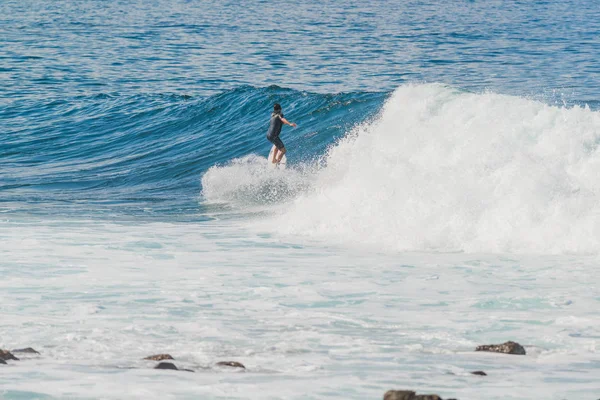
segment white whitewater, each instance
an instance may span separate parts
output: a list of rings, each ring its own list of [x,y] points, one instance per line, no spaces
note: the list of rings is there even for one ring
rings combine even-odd
[[[358,127],[329,151],[326,168],[322,169],[311,184],[311,190],[302,194],[283,216],[282,232],[347,244],[360,243],[391,251],[440,251],[550,253],[597,253],[600,248],[600,113],[582,107],[566,108],[551,106],[533,100],[491,93],[479,94],[461,92],[447,87],[432,85],[402,85],[388,100],[377,119]]]

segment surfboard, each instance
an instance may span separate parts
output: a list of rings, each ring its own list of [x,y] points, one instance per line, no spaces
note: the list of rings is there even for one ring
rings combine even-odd
[[[275,148],[276,150],[276,146],[273,145],[270,151],[269,155],[267,159],[269,166],[274,167],[278,167],[281,169],[285,169],[286,167],[287,160],[286,155],[283,156],[279,164],[272,164]]]

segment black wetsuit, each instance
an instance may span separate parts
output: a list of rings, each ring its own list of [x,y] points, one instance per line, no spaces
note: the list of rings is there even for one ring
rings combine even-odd
[[[284,144],[279,137],[283,124],[282,118],[284,118],[283,114],[272,113],[270,121],[270,125],[267,134],[267,139],[277,147],[277,149],[281,150],[284,148]]]

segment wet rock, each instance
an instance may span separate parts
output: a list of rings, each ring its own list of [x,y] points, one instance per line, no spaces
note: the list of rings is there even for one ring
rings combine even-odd
[[[414,400],[416,393],[412,391],[404,391],[388,390],[384,395],[384,400]]]
[[[26,348],[20,349],[15,349],[11,351],[14,353],[19,353],[36,354],[40,354],[39,352],[34,349],[30,347]]]
[[[173,363],[167,362],[161,362],[153,369],[162,369],[175,370],[179,370]]]
[[[482,351],[502,353],[509,354],[522,355],[526,355],[525,349],[518,343],[509,341],[502,344],[492,345],[482,345],[477,347],[475,351]]]
[[[225,366],[229,367],[246,369],[244,365],[238,362],[234,361],[223,361],[215,363],[218,366]]]
[[[384,396],[384,400],[444,400],[437,395],[432,394],[424,395],[418,395],[413,391],[408,391],[400,390],[402,391],[394,390],[388,390]]]
[[[474,371],[470,373],[474,375],[487,376],[487,374],[483,371]]]
[[[174,360],[174,359],[171,355],[167,354],[158,354],[150,356],[144,358],[144,360],[162,361],[163,360]]]
[[[10,351],[0,349],[0,360],[6,361],[9,360],[19,360],[18,358],[13,355]]]
[[[175,364],[168,362],[161,362],[153,369],[159,369],[176,370],[181,371],[194,372],[193,370],[189,369],[179,368],[175,366]]]
[[[5,361],[1,359],[0,360],[0,364],[7,364],[6,361]]]

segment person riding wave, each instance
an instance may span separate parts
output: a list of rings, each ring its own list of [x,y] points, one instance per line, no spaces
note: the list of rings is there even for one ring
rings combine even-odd
[[[275,148],[273,156],[272,163],[278,164],[286,153],[286,149],[282,141],[279,136],[280,135],[283,124],[289,125],[295,128],[297,125],[286,120],[283,115],[281,105],[277,103],[273,105],[275,106],[272,114],[271,115],[270,123],[268,131],[266,136],[269,141],[274,144]]]

